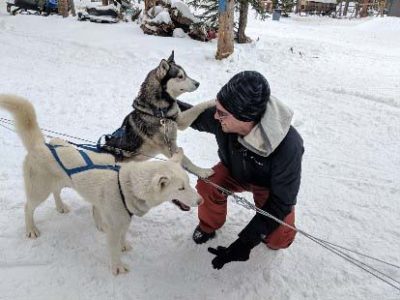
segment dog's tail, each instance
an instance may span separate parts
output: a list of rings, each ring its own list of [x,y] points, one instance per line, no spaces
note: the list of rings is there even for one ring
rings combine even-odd
[[[24,145],[28,152],[32,151],[35,147],[39,146],[43,146],[45,141],[42,133],[39,127],[37,122],[35,110],[32,104],[27,100],[21,97],[13,95],[4,94],[0,94],[0,107],[10,112],[13,116],[15,121],[15,125],[17,132],[21,138]]]

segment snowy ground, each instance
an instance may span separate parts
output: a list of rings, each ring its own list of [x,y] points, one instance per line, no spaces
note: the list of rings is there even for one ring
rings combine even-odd
[[[162,38],[143,35],[136,23],[105,25],[78,22],[72,18],[25,16],[8,16],[2,3],[0,9],[0,93],[11,92],[27,97],[34,103],[42,127],[94,140],[118,127],[127,113],[145,75],[174,49],[177,63],[202,84],[196,92],[182,96],[182,100],[195,103],[212,98],[223,84],[238,71],[252,69],[262,72],[269,80],[273,93],[291,106],[295,112],[294,124],[305,140],[302,186],[297,205],[297,227],[320,237],[400,265],[400,155],[400,18],[353,20],[337,20],[317,17],[283,19],[279,22],[254,20],[251,14],[248,33],[257,43],[237,46],[231,58],[223,61],[215,61],[216,42],[203,43],[187,39]],[[196,246],[190,238],[197,221],[197,210],[185,214],[168,203],[155,209],[143,218],[133,220],[128,236],[135,249],[122,258],[132,267],[129,275],[114,277],[110,273],[104,235],[95,230],[88,206],[72,190],[65,190],[62,195],[71,208],[70,215],[61,215],[56,212],[53,201],[48,201],[37,210],[36,217],[42,236],[34,241],[25,239],[23,215],[24,196],[21,167],[25,151],[15,134],[0,127],[0,299],[275,299],[400,299],[399,292],[301,236],[288,250],[273,252],[260,245],[254,250],[248,263],[230,263],[220,271],[213,270],[210,263],[212,257],[206,250],[208,246],[229,245],[254,213],[231,203],[227,222],[216,238],[207,245]],[[193,161],[202,166],[211,166],[217,162],[216,147],[213,137],[190,129],[180,135],[180,144]],[[400,271],[372,261],[365,261],[400,280]],[[2,111],[0,117],[10,117]]]

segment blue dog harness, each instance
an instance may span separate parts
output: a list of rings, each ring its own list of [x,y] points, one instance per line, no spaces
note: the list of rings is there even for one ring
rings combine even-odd
[[[87,153],[82,150],[77,150],[85,161],[86,165],[84,166],[68,169],[62,162],[56,150],[56,149],[62,147],[66,147],[63,145],[52,145],[46,143],[46,145],[49,149],[57,162],[64,171],[70,177],[75,174],[95,169],[106,169],[115,171],[119,172],[121,166],[115,165],[102,165],[94,164],[93,162],[87,154]],[[84,144],[82,145],[73,144],[79,147],[93,152],[102,153],[94,146]]]
[[[119,172],[121,167],[118,165],[103,165],[95,164],[90,158],[87,153],[82,150],[77,150],[85,161],[86,165],[80,167],[72,168],[67,168],[62,162],[58,154],[56,149],[62,147],[66,147],[63,145],[54,145],[46,143],[47,148],[48,147],[56,161],[69,177],[71,178],[72,175],[83,172],[96,169],[107,170],[111,170],[117,172],[118,181],[118,185],[123,204],[126,210],[130,217],[134,214],[128,209],[124,195],[121,188]],[[97,146],[92,145],[88,144],[77,144],[69,142],[71,144],[84,149],[90,151],[98,153],[102,153],[104,151],[99,150]]]

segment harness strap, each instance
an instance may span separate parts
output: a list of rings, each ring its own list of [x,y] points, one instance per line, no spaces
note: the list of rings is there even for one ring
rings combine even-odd
[[[119,173],[120,169],[120,165],[98,165],[94,164],[87,153],[82,150],[78,150],[80,154],[84,160],[86,164],[85,166],[69,169],[63,164],[56,150],[57,148],[62,147],[66,147],[62,145],[53,145],[46,143],[46,145],[49,149],[57,162],[64,171],[70,177],[75,174],[86,171],[94,169],[100,169],[111,170],[117,172],[118,184],[120,195],[124,206],[131,219],[133,214],[128,208],[126,202],[121,186]],[[70,142],[72,144],[81,148],[91,151],[95,152],[100,153],[96,146],[81,144],[77,144]]]
[[[67,142],[77,147],[93,152],[97,153],[101,153],[105,152],[97,145],[89,144],[79,144],[72,142]],[[99,144],[101,137],[100,138],[98,144]]]
[[[118,185],[119,189],[123,204],[128,214],[129,214],[130,218],[132,218],[133,214],[128,208],[126,202],[125,197],[123,193],[120,181],[119,171],[118,173]]]
[[[118,172],[120,168],[120,166],[116,165],[100,165],[94,164],[90,158],[87,154],[87,153],[81,150],[78,150],[80,154],[84,160],[86,164],[86,165],[79,167],[68,169],[62,162],[56,150],[56,149],[60,147],[65,147],[62,145],[53,145],[46,143],[46,145],[49,149],[59,165],[64,170],[66,174],[70,177],[75,174],[82,172],[87,171],[94,169],[98,169],[111,170]],[[81,147],[81,145],[78,146]]]
[[[60,147],[64,147],[60,145],[53,145],[46,143],[45,145],[48,147],[56,161],[69,177],[70,177],[69,172],[69,170],[65,167],[60,158],[57,152],[56,153],[56,148]]]

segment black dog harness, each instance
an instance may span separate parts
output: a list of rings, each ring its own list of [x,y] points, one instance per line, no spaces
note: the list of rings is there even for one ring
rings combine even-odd
[[[72,168],[68,168],[63,164],[61,159],[57,152],[57,148],[66,147],[62,145],[53,145],[46,143],[47,148],[48,147],[56,161],[69,177],[71,178],[72,175],[83,172],[96,169],[107,170],[111,170],[117,172],[119,192],[122,199],[123,204],[126,210],[131,218],[134,214],[128,209],[124,195],[121,186],[119,173],[120,169],[120,165],[103,165],[95,164],[90,158],[87,153],[82,150],[77,150],[80,154],[84,161],[85,161],[86,165],[80,167]],[[84,144],[76,144],[69,142],[72,144],[83,149],[91,151],[98,153],[103,153],[96,146]]]

